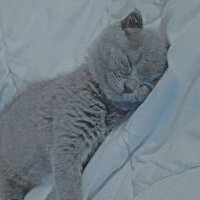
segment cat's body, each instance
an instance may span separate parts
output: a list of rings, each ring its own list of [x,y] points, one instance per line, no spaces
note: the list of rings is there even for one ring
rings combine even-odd
[[[15,181],[15,176],[23,177],[23,180],[27,186],[40,184],[41,178],[51,174],[51,154],[53,142],[53,129],[58,128],[57,132],[58,146],[55,148],[60,148],[64,147],[63,151],[67,153],[71,151],[81,156],[80,167],[80,171],[87,161],[87,156],[94,152],[99,145],[103,140],[111,127],[112,120],[115,116],[110,116],[116,112],[116,117],[120,114],[126,113],[121,111],[117,113],[116,110],[112,110],[112,106],[106,105],[100,94],[101,92],[97,84],[95,84],[88,72],[86,67],[82,67],[71,75],[60,77],[56,79],[32,85],[21,95],[18,96],[11,104],[7,106],[2,115],[0,123],[1,131],[1,156],[0,165],[5,171],[6,179],[9,173],[9,180]],[[76,152],[73,148],[80,150],[80,152]],[[59,130],[62,126],[64,130]],[[58,125],[54,126],[53,122]],[[8,171],[12,170],[13,174]]]
[[[34,186],[40,183],[41,179],[49,174],[53,171],[56,193],[53,191],[48,199],[61,200],[81,200],[81,173],[90,158],[105,138],[111,129],[120,123],[126,115],[133,112],[144,100],[166,69],[165,62],[166,50],[165,52],[164,44],[155,33],[150,30],[143,30],[138,23],[142,23],[140,15],[136,11],[128,16],[134,19],[134,23],[125,24],[127,18],[123,22],[122,26],[116,24],[105,30],[104,32],[94,44],[86,63],[70,75],[64,75],[48,81],[33,84],[12,101],[3,111],[0,118],[0,200],[11,200],[13,199],[22,200],[27,192]],[[129,29],[135,29],[135,32],[131,33]]]

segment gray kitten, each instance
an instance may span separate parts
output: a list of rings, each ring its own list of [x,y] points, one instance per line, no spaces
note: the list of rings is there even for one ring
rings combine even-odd
[[[114,24],[103,31],[103,32],[93,44],[89,51],[89,55],[84,64],[70,75],[65,75],[49,80],[31,85],[8,105],[1,114],[0,121],[0,200],[22,200],[28,191],[33,187],[40,184],[42,178],[53,172],[54,182],[54,189],[48,197],[49,200],[81,200],[81,175],[84,168],[91,157],[106,137],[112,128],[117,126],[128,115],[134,112],[137,107],[142,103],[161,77],[166,69],[166,51],[164,43],[156,32],[143,27],[141,14],[136,10],[119,23]]]

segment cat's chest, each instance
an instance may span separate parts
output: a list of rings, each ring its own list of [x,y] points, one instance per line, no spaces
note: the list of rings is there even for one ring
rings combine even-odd
[[[67,127],[68,131],[78,135],[87,143],[97,142],[103,140],[108,131],[106,123],[106,119],[107,113],[106,107],[103,101],[99,98],[91,91],[87,89],[80,88],[79,92],[74,93],[73,87],[69,93],[63,97],[58,99],[55,104],[54,113],[58,127],[60,123],[64,123],[64,126]]]
[[[109,130],[108,129],[106,122],[107,115],[107,111],[105,107],[104,103],[99,100],[95,99],[87,98],[84,103],[82,101],[81,105],[78,101],[77,104],[76,114],[75,122],[75,126],[81,128],[82,130],[82,134],[87,135],[89,139],[91,142],[95,142],[93,141],[100,143],[106,136]]]

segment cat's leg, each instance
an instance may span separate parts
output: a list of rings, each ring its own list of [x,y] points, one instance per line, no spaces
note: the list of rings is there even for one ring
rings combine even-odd
[[[70,152],[65,151],[65,149],[56,149],[54,153],[53,159],[54,165],[53,164],[54,171],[53,169],[55,183],[56,193],[56,200],[81,200],[81,177],[82,163],[79,155],[73,151],[72,152],[68,151]]]
[[[75,135],[72,138],[72,135],[70,136],[65,133],[61,133],[57,131],[53,149],[52,153],[53,165],[53,172],[55,185],[56,195],[56,200],[82,200],[81,189],[81,175],[82,167],[83,163],[87,156],[87,148],[82,138]]]

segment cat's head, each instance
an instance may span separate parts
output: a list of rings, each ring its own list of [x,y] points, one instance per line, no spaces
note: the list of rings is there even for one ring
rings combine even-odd
[[[119,108],[124,110],[135,109],[138,105],[142,103],[161,77],[166,69],[166,50],[165,45],[158,33],[157,32],[147,28],[143,28],[143,22],[141,14],[137,9],[132,12],[125,19],[106,28],[103,32],[93,44],[92,48],[89,50],[91,61],[89,65],[89,69],[93,77],[99,84],[104,93],[113,104]]]

